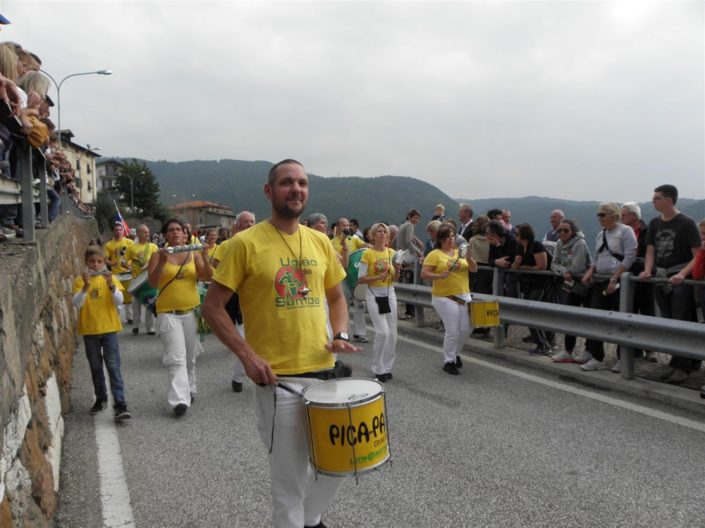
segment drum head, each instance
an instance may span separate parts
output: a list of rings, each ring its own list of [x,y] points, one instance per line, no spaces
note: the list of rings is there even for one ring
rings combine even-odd
[[[148,277],[148,272],[145,270],[132,280],[131,285],[127,288],[128,293],[134,293],[138,289],[147,281]]]
[[[358,404],[366,402],[376,397],[385,391],[382,386],[378,381],[355,378],[343,378],[324,382],[304,389],[303,394],[305,400],[311,403],[335,407]]]

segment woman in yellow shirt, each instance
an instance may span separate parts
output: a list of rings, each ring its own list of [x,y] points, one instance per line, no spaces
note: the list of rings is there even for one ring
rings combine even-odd
[[[383,223],[379,223],[372,226],[370,232],[373,238],[373,247],[366,250],[362,257],[360,262],[358,282],[368,285],[365,293],[367,308],[375,330],[375,336],[373,346],[374,357],[372,369],[378,380],[384,382],[392,378],[391,372],[394,362],[397,337],[397,305],[393,281],[399,279],[400,265],[393,265],[392,260],[394,251],[387,247],[389,240],[389,228]]]
[[[437,232],[434,250],[424,259],[421,278],[433,281],[432,292],[432,305],[442,319],[445,329],[443,346],[444,358],[444,372],[454,375],[459,375],[458,368],[463,366],[459,355],[470,332],[467,304],[471,299],[468,272],[477,272],[477,264],[468,251],[465,259],[461,259],[455,246],[455,233],[451,225],[442,224]]]
[[[160,292],[156,302],[157,322],[161,339],[164,346],[163,362],[167,367],[169,374],[168,401],[177,417],[184,414],[193,400],[196,390],[195,364],[197,355],[200,349],[194,310],[201,302],[196,286],[196,280],[211,280],[212,269],[208,261],[205,247],[203,252],[168,253],[166,247],[161,249],[151,257],[148,267],[149,272],[148,279],[150,286],[159,288]],[[165,237],[169,248],[184,245],[186,241],[186,228],[180,220],[169,219],[162,228],[162,233]]]

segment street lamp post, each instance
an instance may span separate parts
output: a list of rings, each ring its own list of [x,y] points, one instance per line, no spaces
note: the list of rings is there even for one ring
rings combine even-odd
[[[60,93],[61,87],[66,80],[72,77],[97,74],[98,75],[112,75],[112,71],[104,69],[102,70],[70,74],[57,83],[55,79],[50,74],[44,70],[39,70],[43,73],[54,83],[57,91],[57,106],[58,126],[59,148],[62,148],[61,125],[61,97]]]
[[[133,215],[134,213],[133,189],[133,179],[135,175],[133,175],[127,174],[121,171],[117,171],[119,172],[117,173],[125,176],[129,178],[130,184],[130,211]],[[144,171],[142,171],[137,174],[138,175],[143,175],[147,173]]]

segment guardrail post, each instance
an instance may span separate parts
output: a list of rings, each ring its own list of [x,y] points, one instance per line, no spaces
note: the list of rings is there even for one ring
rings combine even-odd
[[[421,264],[418,259],[414,261],[413,278],[412,284],[423,285],[423,281],[421,278]],[[424,326],[425,320],[424,307],[417,304],[414,311],[415,315],[415,324],[418,326]]]
[[[504,284],[505,274],[503,269],[496,267],[493,268],[492,292],[494,297],[504,297]],[[494,328],[494,344],[495,348],[504,348],[506,345],[506,337],[505,326],[502,322],[499,326]],[[500,322],[502,312],[500,307]]]
[[[26,243],[34,243],[35,239],[34,209],[33,188],[32,182],[33,176],[32,167],[31,150],[27,144],[22,142],[18,142],[17,170],[20,182],[22,202],[21,206],[22,212],[22,219],[23,241]]]
[[[632,280],[632,276],[630,272],[626,271],[620,275],[620,301],[619,308],[621,313],[632,313],[633,309],[635,288],[635,284]],[[619,346],[620,356],[619,360],[621,375],[622,379],[630,379],[634,378],[634,351],[633,347]]]
[[[35,161],[37,162],[33,164],[33,176],[40,181],[39,188],[39,220],[41,228],[47,228],[49,224],[48,215],[47,179],[46,164],[43,157],[40,152],[34,149],[31,149],[31,154],[36,154],[37,158]]]

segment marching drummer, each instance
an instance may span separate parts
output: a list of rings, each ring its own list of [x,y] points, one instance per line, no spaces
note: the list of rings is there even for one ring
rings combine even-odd
[[[137,241],[128,248],[126,252],[126,258],[130,264],[132,278],[133,280],[142,273],[146,273],[148,263],[152,255],[159,250],[156,244],[150,242],[150,231],[148,226],[143,224],[136,227]],[[134,295],[132,305],[134,320],[134,327],[131,333],[135,335],[139,334],[139,328],[141,319],[142,301]],[[144,318],[146,331],[150,335],[155,335],[154,318],[151,310],[145,308],[145,314]]]
[[[203,306],[203,315],[218,338],[241,359],[248,377],[257,384],[254,401],[259,431],[269,455],[274,526],[281,528],[322,527],[321,516],[345,479],[320,475],[317,480],[308,462],[308,436],[303,418],[304,408],[303,398],[274,385],[285,380],[288,388],[299,392],[308,387],[337,376],[332,352],[359,352],[349,341],[346,332],[348,320],[347,307],[341,284],[345,274],[327,237],[321,233],[300,225],[298,221],[308,201],[308,176],[300,162],[289,159],[278,163],[270,169],[264,192],[272,205],[272,217],[239,234],[230,242],[216,271]],[[238,291],[244,318],[246,341],[241,337],[224,308],[233,291]],[[323,299],[328,301],[334,338],[329,341],[326,332],[326,316]]]
[[[125,228],[122,222],[116,221],[113,227],[114,238],[104,244],[104,253],[106,262],[110,268],[113,275],[125,275],[126,279],[121,281],[125,290],[129,284],[130,273],[129,261],[126,255],[128,249],[132,246],[133,241],[125,236]],[[127,324],[133,324],[132,303],[132,296],[126,293],[123,296],[125,316]]]
[[[340,218],[337,223],[335,228],[334,237],[331,241],[335,250],[340,257],[341,262],[344,268],[350,272],[357,274],[357,267],[351,268],[349,258],[354,252],[368,247],[366,243],[359,238],[354,236],[348,219],[344,218]],[[351,295],[347,295],[349,304],[354,305],[354,312],[352,330],[354,340],[360,342],[369,342],[366,336],[367,332],[364,315],[365,306],[364,302],[356,299]],[[359,258],[354,264],[359,265]],[[352,292],[344,291],[347,294]]]

